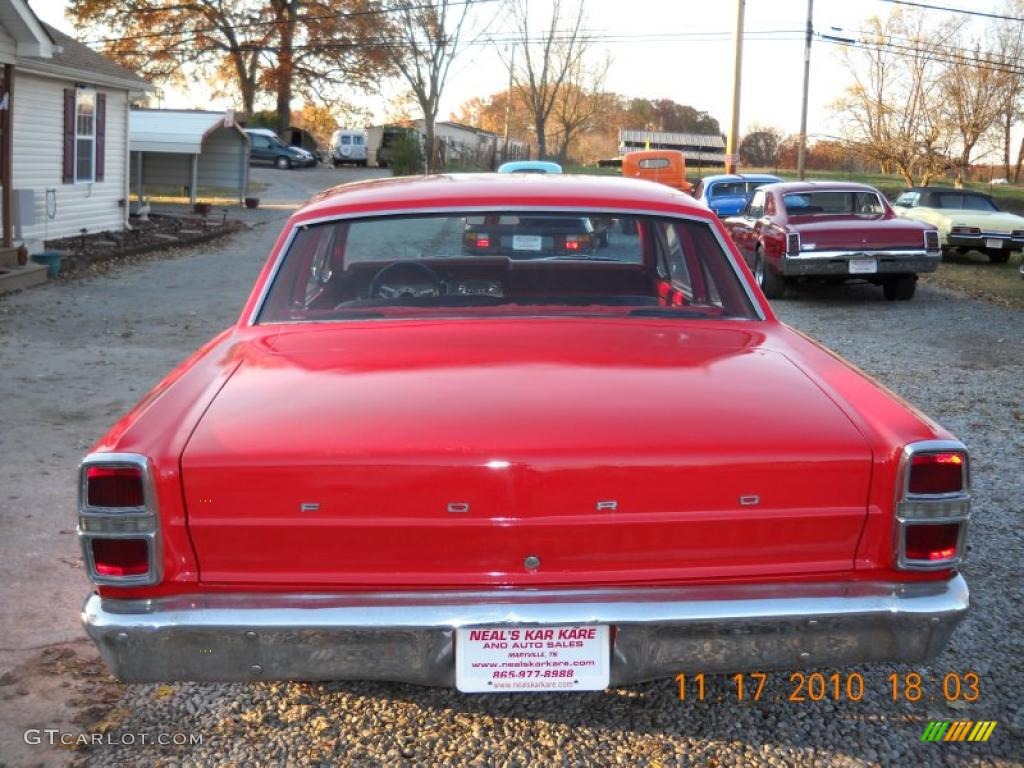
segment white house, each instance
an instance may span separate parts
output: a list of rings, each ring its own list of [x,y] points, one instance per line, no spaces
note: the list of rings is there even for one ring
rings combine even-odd
[[[49,49],[19,50],[13,64],[13,89],[8,92],[13,126],[10,134],[12,138],[11,184],[14,199],[13,218],[14,239],[24,242],[32,253],[42,250],[44,240],[86,232],[124,229],[128,223],[129,103],[154,88],[138,76],[50,26],[43,25],[43,30],[50,41]],[[22,0],[0,0],[0,8],[7,9],[25,4]],[[6,27],[4,12],[0,11],[0,23]]]

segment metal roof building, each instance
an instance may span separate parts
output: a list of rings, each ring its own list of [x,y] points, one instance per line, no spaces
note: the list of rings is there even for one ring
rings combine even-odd
[[[687,161],[703,164],[724,164],[726,144],[720,134],[700,134],[627,129],[619,129],[619,154],[647,149],[669,149],[682,151]]]
[[[178,189],[186,187],[192,203],[196,202],[199,188],[237,191],[239,202],[243,201],[248,180],[250,146],[248,137],[235,120],[232,112],[213,112],[182,110],[141,110],[131,110],[129,118],[129,140],[131,156],[131,185],[141,203],[144,198],[146,186]]]

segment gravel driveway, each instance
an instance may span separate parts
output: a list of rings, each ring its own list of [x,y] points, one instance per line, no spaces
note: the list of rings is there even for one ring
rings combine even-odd
[[[230,240],[167,259],[125,267],[106,276],[57,284],[0,300],[0,447],[5,458],[0,474],[0,764],[220,764],[296,763],[527,765],[581,763],[639,765],[843,765],[1024,764],[1022,576],[1024,553],[1020,532],[1024,514],[1024,315],[922,287],[913,302],[884,303],[877,288],[807,289],[776,305],[783,319],[839,352],[958,434],[973,450],[975,502],[967,576],[972,589],[972,610],[945,653],[932,665],[862,667],[866,693],[862,702],[788,702],[789,675],[771,674],[761,701],[737,703],[729,677],[708,676],[706,701],[679,701],[676,683],[669,680],[595,693],[570,695],[475,696],[398,684],[119,685],[106,675],[78,625],[77,612],[86,589],[74,536],[74,466],[86,446],[175,363],[234,319],[281,223],[274,219]],[[23,730],[48,727],[136,735],[134,746],[94,746],[73,751],[24,744]],[[928,744],[918,741],[928,719],[999,721],[987,743]],[[306,188],[352,176],[325,170],[284,173],[264,198],[279,190],[282,216]],[[980,674],[981,699],[960,709],[943,703],[941,681],[946,672]],[[926,696],[917,704],[891,700],[888,675],[922,674]],[[200,746],[141,746],[139,736],[178,732],[202,735]]]

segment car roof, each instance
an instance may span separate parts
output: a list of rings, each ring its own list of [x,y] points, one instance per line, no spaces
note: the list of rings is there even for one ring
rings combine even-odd
[[[703,177],[702,180],[705,184],[713,182],[726,181],[757,181],[764,180],[781,181],[777,176],[770,174],[720,174]]]
[[[858,191],[880,193],[877,189],[870,185],[861,183],[844,181],[794,181],[770,184],[764,188],[784,193],[826,191]]]
[[[556,174],[562,173],[562,166],[555,162],[535,160],[522,160],[518,161],[510,161],[502,164],[498,169],[498,173],[528,172],[532,171]]]
[[[413,211],[461,208],[561,207],[600,210],[605,209],[655,212],[687,212],[704,219],[714,219],[714,215],[703,205],[690,196],[666,185],[643,180],[618,177],[562,174],[468,173],[380,178],[341,185],[319,193],[293,215],[293,219],[304,220],[362,212],[370,213],[407,210]]]
[[[983,197],[991,199],[991,196],[984,192],[971,189],[958,189],[951,187],[937,187],[933,186],[923,187],[919,186],[903,190],[900,194],[904,194],[908,192],[925,193],[929,192],[959,194],[969,194]]]

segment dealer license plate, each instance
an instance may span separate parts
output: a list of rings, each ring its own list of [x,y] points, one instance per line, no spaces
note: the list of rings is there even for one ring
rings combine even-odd
[[[985,248],[992,248],[999,249],[1003,248],[1003,241],[998,239],[986,239],[985,244]]]
[[[538,251],[542,250],[542,237],[530,235],[513,235],[513,250]]]
[[[851,259],[849,262],[849,274],[872,274],[877,273],[878,269],[876,259]]]
[[[476,628],[458,629],[456,633],[456,687],[463,692],[523,692],[604,690],[609,684],[610,651],[609,630],[607,625],[579,625],[579,626]]]

